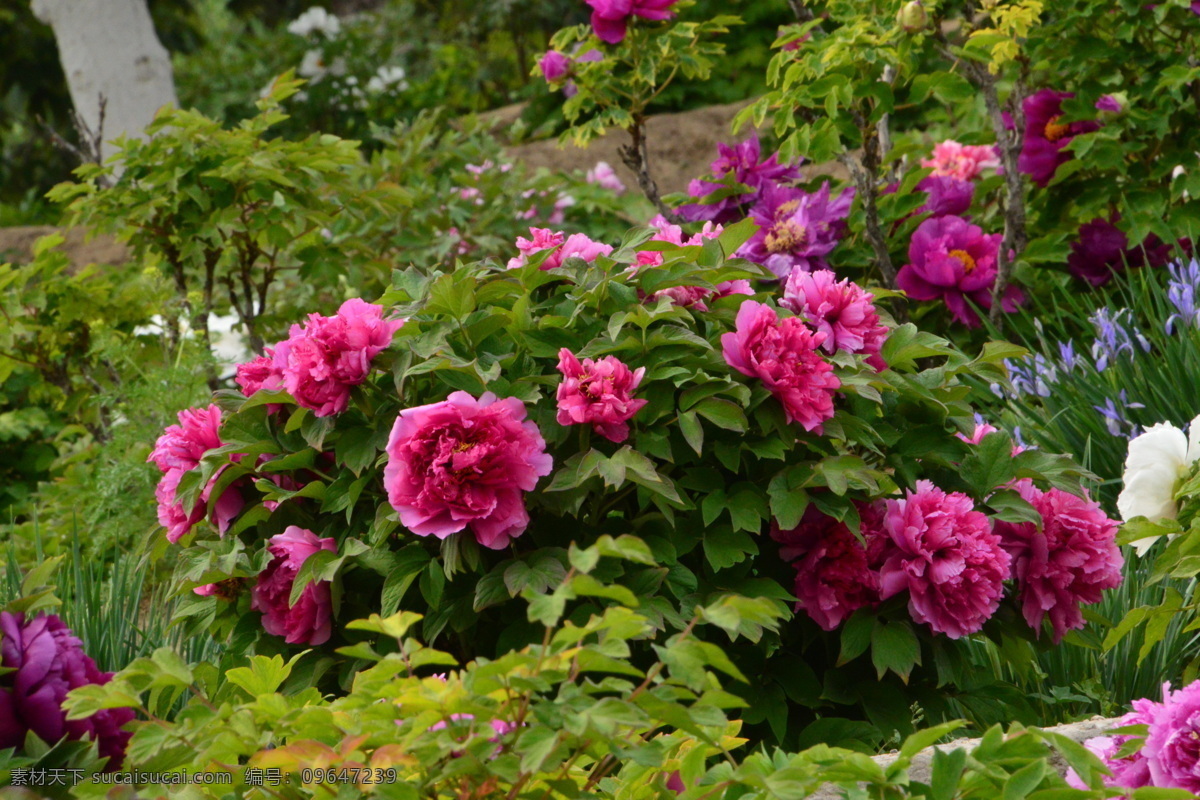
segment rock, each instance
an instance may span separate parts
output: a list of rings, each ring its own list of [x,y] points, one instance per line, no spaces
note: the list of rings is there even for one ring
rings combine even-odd
[[[745,126],[736,135],[731,132],[734,116],[753,101],[735,103],[649,117],[647,127],[651,172],[662,194],[685,191],[690,180],[709,174],[709,165],[717,154],[717,142],[736,142],[747,138],[754,128]],[[601,160],[609,163],[627,186],[636,192],[637,180],[622,161],[617,148],[628,143],[628,133],[612,128],[606,135],[593,141],[583,151],[572,145],[560,146],[557,140],[547,140],[509,147],[508,155],[534,169],[544,167],[552,171],[588,170]],[[840,180],[848,180],[848,174],[839,163],[806,166],[803,171],[806,178],[829,174]],[[498,121],[519,115],[520,110],[508,107]]]
[[[912,781],[927,783],[931,780],[933,752],[937,750],[948,752],[958,749],[972,750],[980,744],[979,738],[969,739],[963,738],[928,748],[915,755],[909,769],[909,776]],[[1085,740],[1100,735],[1117,724],[1117,719],[1096,717],[1085,721],[1044,728],[1044,730],[1054,732],[1081,743]],[[827,786],[809,796],[808,800],[841,800],[844,796],[842,790],[831,786]],[[892,752],[872,757],[881,766],[886,767],[897,760],[898,752]],[[1052,751],[1050,762],[1062,775],[1068,766]]]
[[[66,240],[59,248],[70,257],[73,271],[90,264],[119,265],[129,261],[129,251],[127,247],[110,236],[104,235],[95,236],[88,240],[88,232],[82,228],[69,228],[63,229],[53,226],[24,226],[20,227],[0,228],[0,263],[26,263],[31,259],[33,246],[36,240],[52,233],[62,233]]]

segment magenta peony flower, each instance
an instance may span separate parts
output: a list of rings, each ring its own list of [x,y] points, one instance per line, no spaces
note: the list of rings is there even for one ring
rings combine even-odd
[[[598,161],[593,169],[586,172],[586,182],[598,185],[619,195],[625,192],[626,188],[613,168],[606,161]]]
[[[822,347],[828,354],[841,350],[867,356],[866,361],[879,371],[887,367],[879,354],[888,334],[888,328],[881,323],[872,301],[873,295],[846,279],[839,282],[831,270],[818,270],[814,272],[795,271],[788,277],[780,304],[804,319],[818,331],[826,334]]]
[[[783,531],[773,522],[769,535],[782,545],[781,556],[796,568],[794,592],[799,601],[795,610],[803,609],[813,621],[826,631],[834,630],[857,609],[877,602],[879,598],[879,575],[869,567],[867,547],[841,522],[820,512],[815,505],[809,505],[799,525],[793,530]],[[870,535],[864,525],[863,534]]]
[[[928,218],[914,231],[909,249],[909,264],[903,266],[897,276],[897,283],[912,299],[921,300],[943,299],[957,321],[976,328],[980,323],[978,316],[966,302],[967,298],[984,308],[990,308],[992,288],[997,274],[997,254],[1002,234],[985,235],[980,228],[956,216]],[[1002,305],[1005,311],[1012,312],[1025,298],[1017,287],[1009,286]]]
[[[691,197],[699,199],[726,187],[717,181],[729,181],[746,186],[750,193],[731,195],[711,204],[698,203],[681,206],[677,211],[684,219],[695,222],[710,221],[721,223],[735,222],[745,216],[740,210],[741,206],[757,203],[767,189],[785,183],[799,180],[802,176],[797,165],[780,165],[776,153],[761,161],[761,146],[756,133],[749,138],[737,145],[717,144],[719,156],[709,165],[713,180],[697,179],[689,184],[688,192]]]
[[[1021,480],[1014,488],[1043,516],[1040,528],[1032,523],[998,523],[995,529],[1012,558],[1012,570],[1020,591],[1023,614],[1028,624],[1039,636],[1043,619],[1049,616],[1055,643],[1059,643],[1067,632],[1085,626],[1080,605],[1099,602],[1103,591],[1121,585],[1123,560],[1115,541],[1119,522],[1108,518],[1097,503],[1053,488],[1043,493],[1028,480]]]
[[[0,612],[0,666],[12,672],[0,673],[0,749],[23,748],[26,732],[31,731],[46,743],[53,745],[65,737],[74,740],[87,739],[97,742],[99,755],[107,759],[105,772],[120,769],[131,734],[121,729],[134,718],[134,712],[128,708],[106,709],[80,720],[68,720],[61,704],[70,690],[92,684],[104,685],[111,680],[113,673],[100,672],[91,658],[82,651],[80,641],[56,615],[39,614],[28,620],[23,613]]]
[[[996,610],[1003,594],[1003,583],[1010,575],[1010,556],[1001,545],[1000,538],[991,531],[988,517],[975,509],[970,498],[961,493],[946,493],[927,481],[919,481],[915,491],[910,490],[902,500],[888,500],[883,526],[887,539],[880,570],[881,600],[905,590],[909,591],[909,611],[915,621],[929,624],[934,631],[955,639],[979,631]]]
[[[811,194],[802,190],[779,186],[767,187],[760,201],[751,211],[751,217],[759,226],[759,230],[737,251],[737,255],[764,266],[781,278],[785,278],[797,269],[808,271],[827,267],[825,258],[839,242],[854,195],[853,188],[844,189],[836,199],[831,200],[829,184],[825,183],[818,192]]]
[[[1111,94],[1104,94],[1094,103],[1094,107],[1099,111],[1114,114],[1119,113],[1124,109],[1119,98]]]
[[[552,50],[545,53],[538,62],[545,80],[549,83],[553,83],[563,80],[570,73],[571,59],[565,54]]]
[[[205,408],[191,408],[178,412],[179,424],[168,426],[157,440],[155,446],[147,460],[156,464],[161,472],[165,473],[170,469],[191,470],[199,464],[206,451],[223,446],[219,436],[221,412],[219,407],[213,404]]]
[[[736,318],[736,331],[722,335],[723,356],[730,366],[746,375],[759,378],[782,405],[789,422],[799,423],[809,432],[823,433],[823,422],[834,415],[833,401],[835,392],[841,385],[830,364],[817,352],[827,336],[824,332],[814,332],[798,317],[779,318],[775,309],[748,299],[742,303]]]
[[[1134,789],[1152,785],[1149,766],[1143,749],[1119,759],[1117,755],[1125,743],[1137,737],[1126,734],[1119,734],[1114,736],[1094,737],[1085,741],[1084,746],[1103,761],[1112,774],[1102,778],[1104,787]],[[1116,720],[1112,727],[1118,728],[1136,725],[1149,725],[1161,705],[1148,699],[1139,699],[1132,702],[1133,711]],[[1072,769],[1068,768],[1065,779],[1069,786],[1080,789],[1089,788]]]
[[[390,504],[398,511],[400,522],[416,535],[446,537],[469,526],[480,544],[491,549],[501,549],[526,529],[529,522],[523,494],[534,489],[539,478],[549,474],[553,463],[535,423],[526,420],[526,406],[517,398],[498,399],[490,391],[478,399],[458,390],[443,402],[402,410],[392,429],[386,449],[388,460],[383,474]]]
[[[624,442],[629,436],[628,421],[649,401],[642,399],[634,399],[632,395],[644,376],[645,367],[632,371],[614,356],[607,356],[598,361],[588,358],[581,361],[565,347],[559,352],[558,370],[565,376],[557,391],[558,412],[557,420],[560,425],[591,424],[596,433],[616,443]]]
[[[1200,793],[1200,682],[1193,682],[1182,689],[1172,692],[1168,683],[1163,686],[1164,700],[1150,714],[1149,731],[1140,755],[1146,760],[1150,776],[1149,785],[1164,788],[1178,788]]]
[[[251,609],[262,612],[262,623],[264,630],[273,635],[284,637],[287,643],[317,645],[325,643],[331,636],[332,605],[330,581],[313,581],[306,586],[294,606],[289,601],[294,582],[302,565],[309,557],[322,550],[336,553],[337,547],[334,538],[319,538],[311,531],[290,525],[285,531],[269,539],[268,552],[274,557],[260,575],[252,592]]]
[[[614,44],[619,43],[625,38],[629,16],[637,16],[654,22],[670,18],[674,14],[669,9],[677,0],[586,0],[588,5],[592,7],[591,23],[596,36],[607,43]]]
[[[235,381],[242,390],[242,393],[248,397],[261,390],[272,391],[278,391],[283,389],[283,374],[275,364],[274,359],[274,350],[270,348],[264,348],[264,355],[237,366]]]
[[[931,157],[920,161],[920,166],[933,169],[932,176],[946,176],[962,181],[971,181],[978,177],[984,169],[997,169],[1000,165],[1000,160],[992,145],[963,145],[953,140],[946,140],[934,146]]]
[[[363,382],[369,373],[372,360],[390,344],[396,331],[404,324],[403,320],[385,320],[383,307],[355,298],[344,302],[335,316],[327,317],[310,313],[306,326],[292,325],[289,338],[277,345],[273,356],[275,365],[282,374],[285,387],[299,405],[312,410],[317,418],[342,413],[347,407],[350,388]]]
[[[1049,183],[1059,166],[1072,159],[1072,154],[1064,148],[1078,135],[1098,130],[1102,126],[1093,121],[1060,122],[1062,115],[1062,101],[1074,97],[1073,93],[1044,89],[1025,99],[1023,105],[1026,121],[1022,150],[1018,162],[1018,169],[1031,177],[1034,182],[1043,187]]]
[[[931,175],[921,180],[917,185],[917,190],[926,192],[929,199],[918,209],[916,213],[928,213],[935,217],[951,215],[961,215],[969,211],[974,196],[974,183],[947,176]]]

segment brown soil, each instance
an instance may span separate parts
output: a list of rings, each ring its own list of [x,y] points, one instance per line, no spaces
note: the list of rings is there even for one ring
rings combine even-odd
[[[90,264],[116,265],[128,262],[129,255],[127,247],[109,236],[96,236],[88,240],[86,231],[81,228],[62,229],[52,226],[26,226],[22,227],[0,228],[0,262],[27,263],[32,257],[32,248],[37,239],[55,232],[62,232],[66,240],[59,248],[70,257],[74,270]]]

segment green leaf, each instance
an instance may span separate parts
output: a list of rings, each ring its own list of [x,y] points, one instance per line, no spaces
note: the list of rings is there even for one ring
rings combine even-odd
[[[251,698],[276,692],[290,674],[294,665],[308,650],[295,655],[285,663],[279,654],[270,657],[259,655],[253,656],[248,667],[232,668],[226,672],[226,679],[246,691]]]
[[[836,665],[841,666],[853,660],[865,652],[870,645],[875,623],[874,617],[864,609],[859,609],[852,614],[842,627],[841,636],[841,649]]]
[[[1002,800],[1023,800],[1040,784],[1046,773],[1047,765],[1044,760],[1037,760],[1030,763],[1013,773],[1004,784]]]
[[[871,635],[872,662],[876,668],[878,678],[882,679],[885,673],[890,670],[898,675],[903,682],[907,683],[913,667],[920,663],[920,646],[912,627],[906,622],[887,623],[880,621],[875,626]]]

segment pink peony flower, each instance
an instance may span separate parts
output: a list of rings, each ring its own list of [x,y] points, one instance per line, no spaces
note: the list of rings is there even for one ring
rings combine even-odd
[[[23,748],[27,732],[31,731],[50,746],[65,737],[74,740],[88,739],[97,742],[100,756],[106,758],[105,771],[117,771],[122,764],[131,734],[121,728],[135,717],[132,709],[120,708],[103,710],[81,720],[68,720],[61,704],[69,691],[87,685],[103,685],[110,681],[114,673],[100,672],[93,660],[82,651],[82,643],[57,616],[43,613],[29,619],[23,613],[0,612],[0,666],[9,671],[0,674],[0,749]]]
[[[156,487],[157,517],[166,530],[168,540],[173,543],[183,536],[210,511],[220,534],[224,535],[230,523],[244,507],[244,501],[236,487],[227,487],[220,497],[214,499],[211,495],[225,467],[218,469],[201,492],[193,508],[189,510],[177,498],[178,486],[184,474],[198,465],[206,452],[223,446],[219,433],[221,414],[219,407],[212,405],[204,409],[194,408],[178,412],[179,425],[169,426],[159,438],[147,461],[154,462],[164,474]]]
[[[988,517],[975,509],[970,498],[961,493],[946,493],[927,481],[919,481],[915,491],[910,490],[902,500],[888,500],[883,525],[887,538],[880,570],[881,600],[905,590],[909,592],[909,612],[915,621],[929,624],[934,631],[955,639],[979,631],[996,610],[1003,594],[1003,583],[1010,575],[1010,556],[1003,548],[999,537],[991,531]]]
[[[518,237],[516,245],[521,254],[510,260],[507,265],[508,270],[526,266],[532,256],[547,251],[551,251],[540,264],[540,270],[548,270],[560,267],[567,258],[580,258],[590,263],[598,257],[612,253],[612,247],[592,240],[584,234],[574,234],[568,237],[563,233],[541,228],[530,228],[531,238]]]
[[[1043,619],[1049,616],[1055,643],[1059,643],[1067,631],[1085,627],[1080,605],[1099,602],[1103,591],[1121,585],[1123,560],[1115,541],[1119,522],[1108,518],[1096,501],[1075,496],[1054,488],[1043,492],[1026,479],[1014,487],[1042,516],[1041,527],[1030,523],[998,523],[995,529],[1012,558],[1012,570],[1019,588],[1024,619],[1039,636]]]
[[[1178,788],[1200,793],[1200,682],[1193,682],[1182,689],[1172,692],[1168,683],[1163,686],[1164,701],[1151,711],[1148,734],[1141,752],[1142,757],[1146,760],[1150,776],[1149,785],[1164,788]]]
[[[918,300],[943,299],[957,321],[976,328],[980,323],[977,313],[967,304],[967,298],[983,308],[990,308],[992,288],[997,276],[997,255],[1002,235],[985,235],[980,228],[957,216],[946,216],[927,219],[914,232],[909,248],[909,264],[902,267],[897,277],[897,285],[912,298]],[[1012,312],[1025,297],[1017,287],[1009,286],[1002,305],[1005,311]]]
[[[1149,767],[1143,749],[1119,759],[1117,755],[1125,743],[1137,737],[1127,734],[1119,734],[1114,736],[1094,737],[1085,741],[1084,746],[1103,761],[1112,774],[1102,778],[1104,787],[1131,789],[1152,785]],[[1118,728],[1136,725],[1149,725],[1161,705],[1149,699],[1137,699],[1132,702],[1133,711],[1116,720],[1112,727]],[[1089,788],[1073,769],[1068,768],[1065,779],[1069,786],[1080,789]]]
[[[177,498],[178,485],[186,470],[172,469],[166,472],[157,484],[155,492],[157,504],[157,517],[161,525],[165,528],[168,541],[174,543],[188,533],[194,525],[200,522],[205,516],[206,510],[203,503],[197,502],[190,511]]]
[[[570,73],[571,62],[569,57],[562,53],[552,50],[545,53],[539,61],[539,66],[545,80],[549,83],[553,83],[563,80]]]
[[[264,348],[264,355],[237,366],[235,381],[242,390],[243,394],[249,397],[261,390],[272,391],[278,391],[284,389],[282,373],[274,362],[274,350],[270,348]]]
[[[1099,123],[1092,121],[1061,122],[1063,100],[1075,97],[1073,93],[1043,89],[1025,99],[1023,105],[1026,121],[1022,149],[1018,162],[1018,169],[1029,176],[1037,184],[1044,187],[1050,182],[1059,166],[1072,159],[1073,155],[1065,147],[1078,135],[1096,131],[1101,127]]]
[[[206,451],[223,446],[219,434],[222,410],[213,403],[206,408],[192,408],[178,412],[179,425],[169,425],[158,439],[147,461],[152,462],[164,473],[171,469],[190,470],[198,466]]]
[[[1001,163],[992,145],[963,145],[953,140],[946,140],[934,146],[930,159],[921,159],[920,166],[933,169],[932,175],[950,177],[962,181],[971,181],[978,177],[984,169],[997,169]]]
[[[614,356],[608,356],[597,361],[587,358],[581,363],[569,349],[563,348],[559,354],[558,370],[565,376],[557,391],[558,412],[557,420],[560,425],[591,424],[596,433],[614,442],[624,442],[629,436],[628,421],[649,401],[633,398],[633,393],[644,376],[645,368],[632,371]]]
[[[797,270],[791,274],[786,283],[780,304],[804,319],[818,331],[827,335],[821,347],[829,354],[841,350],[867,356],[866,361],[878,371],[885,369],[886,364],[879,355],[888,334],[888,328],[881,323],[872,301],[873,295],[846,279],[839,282],[831,270],[820,270],[809,273]]]
[[[586,179],[588,183],[596,184],[617,194],[623,194],[627,189],[615,171],[607,162],[599,161],[594,168],[586,172]]]
[[[596,36],[607,43],[614,44],[619,43],[625,38],[629,16],[636,16],[649,20],[658,21],[670,18],[674,14],[669,9],[677,0],[587,0],[588,5],[592,7],[591,23]]]
[[[285,387],[299,405],[312,410],[317,418],[342,413],[348,405],[350,388],[363,382],[369,373],[372,360],[390,344],[395,333],[404,324],[402,320],[384,320],[383,307],[355,298],[343,303],[335,316],[327,317],[310,313],[306,326],[292,325],[289,338],[277,345],[273,356],[275,365],[282,374]]]
[[[841,385],[830,364],[817,352],[827,336],[824,332],[814,332],[798,317],[779,318],[775,309],[748,299],[742,303],[736,318],[736,330],[725,334],[721,338],[724,358],[730,366],[746,375],[759,378],[782,405],[789,422],[799,423],[809,432],[823,433],[823,422],[834,415],[833,401],[835,392]]]
[[[610,245],[592,240],[584,234],[578,233],[568,237],[557,254],[560,260],[560,264],[571,258],[578,258],[589,263],[594,262],[598,257],[610,255],[613,249]],[[541,269],[547,269],[544,263]]]
[[[251,609],[262,612],[262,623],[264,630],[273,635],[284,637],[287,643],[317,645],[325,643],[331,637],[332,603],[330,581],[313,581],[305,587],[295,605],[289,605],[290,595],[299,570],[307,559],[322,550],[336,553],[337,547],[334,538],[319,538],[311,531],[290,525],[285,531],[269,539],[268,552],[274,557],[260,575],[252,592]]]
[[[869,567],[867,548],[845,524],[819,511],[815,505],[809,505],[799,525],[794,530],[784,531],[772,522],[770,536],[782,545],[781,556],[796,568],[794,592],[798,600],[796,610],[802,609],[824,630],[833,631],[857,609],[877,602],[879,593],[879,575]],[[863,535],[870,535],[864,526]]]
[[[400,522],[416,535],[446,537],[469,526],[482,546],[500,550],[526,529],[529,522],[523,494],[534,489],[539,478],[549,474],[553,463],[535,423],[526,420],[526,406],[517,398],[498,399],[490,391],[478,399],[458,390],[443,402],[402,410],[392,429],[386,449],[388,461],[384,471],[384,484],[390,504],[398,511]]]
[[[988,434],[999,431],[996,427],[987,422],[977,422],[971,436],[969,437],[961,433],[955,433],[956,437],[969,444],[976,445],[980,444]]]

